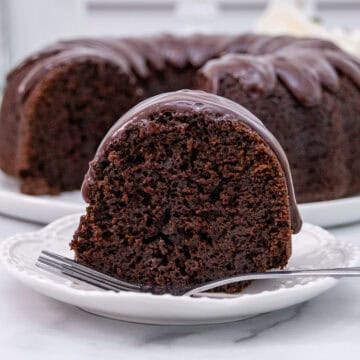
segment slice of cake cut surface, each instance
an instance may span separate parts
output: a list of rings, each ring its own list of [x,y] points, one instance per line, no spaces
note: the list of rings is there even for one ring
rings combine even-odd
[[[240,105],[221,97],[199,91],[184,90],[159,95],[144,101],[127,112],[110,130],[100,146],[85,178],[82,191],[88,206],[71,243],[77,262],[129,282],[149,286],[154,293],[180,294],[197,284],[242,273],[263,271],[286,266],[291,253],[291,234],[300,231],[301,221],[296,204],[288,162],[280,145],[261,121]],[[239,291],[248,284],[241,283],[221,289],[229,292]]]

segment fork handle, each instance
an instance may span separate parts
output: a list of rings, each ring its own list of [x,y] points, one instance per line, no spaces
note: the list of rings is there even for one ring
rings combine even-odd
[[[232,284],[237,282],[257,280],[274,279],[291,279],[297,277],[331,277],[335,278],[350,277],[360,277],[360,267],[350,267],[348,268],[317,269],[301,270],[295,270],[273,271],[258,273],[243,274],[219,280],[215,280],[196,287],[183,294],[187,296],[193,296],[202,292],[212,290],[218,287]]]

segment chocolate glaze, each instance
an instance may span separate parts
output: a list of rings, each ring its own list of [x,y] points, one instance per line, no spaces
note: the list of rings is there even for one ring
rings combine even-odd
[[[71,49],[57,53],[55,55],[47,57],[43,60],[32,67],[30,71],[24,76],[17,89],[17,102],[21,105],[26,100],[27,96],[39,81],[43,79],[46,74],[60,65],[70,65],[76,62],[88,59],[93,59],[109,61],[113,64],[117,64],[122,71],[128,71],[127,63],[120,57],[116,56],[110,52],[106,53],[97,52],[90,49],[76,47],[78,48]],[[134,83],[136,78],[131,78]]]
[[[322,85],[332,91],[337,91],[340,73],[349,78],[360,88],[360,66],[358,61],[342,51],[335,45],[328,41],[317,39],[296,38],[289,36],[280,36],[272,37],[267,35],[245,34],[237,37],[222,35],[196,35],[185,37],[178,37],[170,35],[163,35],[139,39],[133,38],[118,39],[114,38],[84,39],[61,41],[46,48],[22,63],[9,74],[9,78],[26,67],[32,67],[24,76],[18,87],[19,105],[23,103],[31,89],[53,68],[77,60],[89,58],[100,58],[115,64],[135,82],[151,76],[153,70],[160,71],[169,65],[180,68],[191,66],[196,69],[202,66],[209,60],[228,53],[246,53],[257,57],[238,60],[240,65],[244,66],[239,77],[235,59],[229,56],[205,65],[201,72],[212,81],[214,92],[216,83],[224,73],[224,69],[229,65],[246,88],[248,82],[262,94],[261,88],[268,94],[277,83],[272,80],[270,85],[264,83],[266,79],[279,78],[297,98],[306,106],[317,105],[321,100]]]
[[[189,62],[195,67],[199,67],[203,65],[208,60],[218,56],[223,52],[226,52],[229,43],[232,39],[232,37],[227,35],[194,35],[189,37],[184,38],[186,51]]]
[[[305,38],[286,35],[273,36],[262,34],[247,33],[234,38],[229,41],[226,52],[229,53],[243,53],[257,55],[271,54],[279,50],[290,46],[295,48],[318,49],[329,49],[342,51],[333,43],[326,40],[314,38]]]
[[[289,45],[277,50],[273,53],[262,55],[227,54],[218,59],[208,61],[203,68],[199,70],[199,74],[208,80],[208,91],[217,93],[220,81],[227,75],[237,79],[245,91],[252,91],[255,96],[261,96],[271,94],[276,87],[277,81],[281,81],[294,96],[305,106],[315,106],[320,104],[322,99],[322,89],[325,88],[335,93],[339,88],[340,74],[349,78],[360,88],[360,66],[349,56],[345,53],[336,49],[321,49],[305,48]],[[267,51],[262,39],[263,51]],[[308,43],[313,47],[314,41]]]
[[[52,69],[59,65],[70,64],[74,61],[95,58],[102,59],[118,65],[121,70],[129,75],[133,82],[151,76],[152,69],[160,71],[169,65],[180,68],[190,65],[197,68],[203,65],[206,61],[219,55],[226,47],[232,37],[219,35],[195,35],[187,37],[176,37],[169,34],[139,39],[135,38],[104,38],[94,39],[86,38],[73,40],[61,41],[44,49],[35,55],[30,57],[20,64],[8,75],[8,79],[26,67],[33,66],[24,76],[18,87],[19,104],[22,104],[33,87]]]
[[[201,91],[185,90],[181,91],[166,93],[148,99],[138,104],[122,116],[109,131],[101,143],[85,177],[82,187],[82,191],[83,197],[86,202],[90,202],[89,196],[89,189],[94,182],[94,177],[93,166],[99,158],[104,155],[110,143],[119,136],[128,124],[136,122],[138,120],[147,121],[150,115],[157,112],[165,112],[167,111],[176,113],[185,112],[199,113],[204,112],[218,113],[223,114],[225,118],[240,121],[247,125],[254,130],[263,138],[273,151],[277,158],[284,172],[287,181],[292,227],[294,233],[300,232],[302,223],[301,218],[297,207],[289,165],[285,154],[281,146],[272,134],[263,124],[260,120],[240,105],[228,99]]]

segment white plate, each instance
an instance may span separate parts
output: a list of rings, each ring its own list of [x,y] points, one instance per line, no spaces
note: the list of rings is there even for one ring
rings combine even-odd
[[[80,191],[64,192],[56,196],[48,195],[34,196],[22,194],[19,190],[19,184],[16,179],[5,174],[0,169],[0,213],[23,219],[37,222],[45,224],[49,223],[63,216],[81,212],[84,212],[86,205],[82,198]]]
[[[0,213],[13,216],[19,218],[46,224],[63,216],[85,211],[86,204],[84,202],[79,191],[68,192],[64,192],[56,196],[50,196],[46,195],[40,196],[31,196],[20,193],[17,180],[4,174],[0,170]],[[304,222],[309,222],[320,226],[327,227],[342,225],[360,221],[360,195],[351,197],[329,201],[316,202],[298,205]]]
[[[89,285],[59,276],[37,268],[34,264],[42,248],[52,250],[71,257],[68,244],[79,221],[79,213],[58,220],[38,232],[16,235],[2,242],[0,248],[0,257],[7,270],[16,278],[26,285],[43,294],[69,304],[77,306],[92,313],[116,319],[134,322],[162,324],[199,324],[229,322],[280,309],[306,301],[334,286],[338,280],[331,278],[305,278],[288,281],[268,280],[254,283],[239,295],[229,295],[224,299],[213,297],[196,298],[123,292],[117,293],[98,290]],[[293,238],[293,254],[288,268],[340,267],[353,266],[360,264],[360,250],[348,243],[340,243],[330,234],[317,226],[305,224],[302,231]]]

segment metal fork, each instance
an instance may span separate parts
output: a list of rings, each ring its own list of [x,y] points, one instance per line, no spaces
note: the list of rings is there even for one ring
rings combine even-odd
[[[117,292],[121,291],[144,292],[149,292],[154,288],[146,286],[133,284],[123,281],[89,268],[76,262],[73,260],[49,251],[44,250],[39,257],[36,266],[58,274],[63,274],[71,278],[76,279],[105,290],[111,290]],[[281,270],[253,273],[248,273],[212,281],[187,289],[182,295],[189,296],[196,296],[204,292],[215,289],[222,286],[244,281],[272,279],[292,279],[296,277],[332,277],[336,278],[349,277],[360,277],[360,267],[349,267],[347,268],[313,269],[305,270]]]

